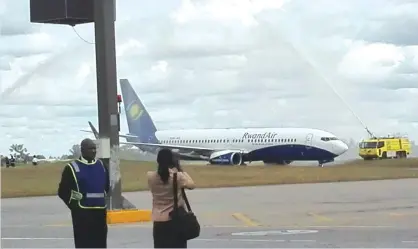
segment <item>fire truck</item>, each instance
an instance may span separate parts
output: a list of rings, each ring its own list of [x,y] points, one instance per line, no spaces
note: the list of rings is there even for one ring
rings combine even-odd
[[[359,145],[359,156],[365,160],[382,159],[396,158],[398,159],[402,158],[406,158],[410,155],[411,151],[411,143],[409,139],[405,137],[388,136],[386,137],[371,137],[373,138],[363,140]]]

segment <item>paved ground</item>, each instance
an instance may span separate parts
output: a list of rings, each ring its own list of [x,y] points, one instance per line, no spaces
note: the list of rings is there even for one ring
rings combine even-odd
[[[203,226],[202,234],[200,238],[190,242],[189,247],[211,248],[290,247],[298,248],[305,247],[378,247],[393,248],[418,247],[418,195],[417,191],[418,179],[398,180],[340,183],[310,184],[220,189],[195,190],[189,192],[192,204]],[[72,247],[73,243],[69,215],[63,204],[55,197],[2,199],[2,248],[21,248]],[[152,247],[151,224],[111,225],[108,239],[109,247]],[[126,197],[140,208],[150,208],[150,194],[146,192],[124,194]]]

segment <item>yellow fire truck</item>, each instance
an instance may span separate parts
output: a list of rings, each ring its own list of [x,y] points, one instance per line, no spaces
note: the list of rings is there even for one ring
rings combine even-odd
[[[373,137],[369,139],[360,142],[359,147],[359,156],[366,160],[378,159],[397,158],[406,158],[411,152],[411,144],[408,138],[402,137],[391,137]]]

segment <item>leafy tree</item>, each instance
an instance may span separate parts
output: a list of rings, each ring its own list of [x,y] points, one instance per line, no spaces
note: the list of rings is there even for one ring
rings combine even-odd
[[[79,144],[75,144],[75,146],[74,144],[70,150],[69,149],[70,154],[72,157],[73,158],[77,158],[81,156],[81,149]]]
[[[10,147],[9,151],[11,152],[14,157],[24,159],[28,157],[29,153],[27,153],[27,149],[25,148],[23,144],[12,144]]]

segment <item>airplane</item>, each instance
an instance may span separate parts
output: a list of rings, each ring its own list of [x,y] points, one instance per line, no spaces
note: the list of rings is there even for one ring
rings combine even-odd
[[[119,135],[128,141],[119,143],[133,145],[146,152],[156,153],[160,148],[168,148],[176,151],[182,160],[203,160],[208,161],[210,165],[243,165],[247,162],[262,161],[267,164],[287,165],[294,161],[318,161],[318,166],[323,167],[323,164],[334,161],[334,159],[348,150],[348,146],[334,135],[328,131],[310,128],[233,128],[197,129],[158,130],[149,114],[127,79],[121,79],[120,83],[129,132],[128,134]],[[98,133],[93,125],[89,122],[90,127],[98,137]]]

